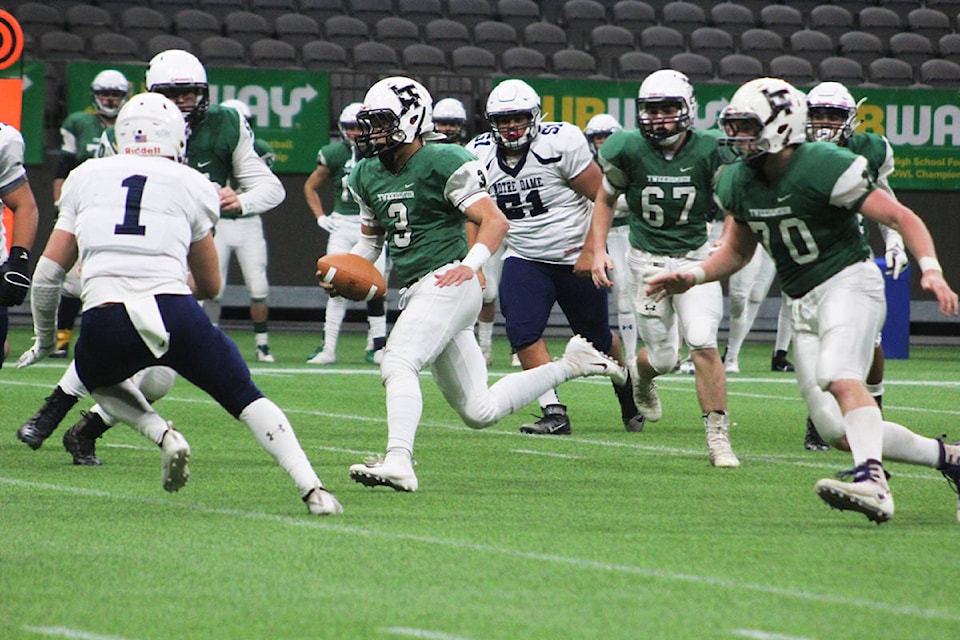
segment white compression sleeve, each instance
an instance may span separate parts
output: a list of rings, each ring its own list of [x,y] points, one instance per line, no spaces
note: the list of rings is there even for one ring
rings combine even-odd
[[[56,318],[61,294],[62,284],[67,274],[60,265],[42,255],[38,260],[31,287],[31,309],[34,326],[34,331],[40,345],[48,346],[56,342]]]

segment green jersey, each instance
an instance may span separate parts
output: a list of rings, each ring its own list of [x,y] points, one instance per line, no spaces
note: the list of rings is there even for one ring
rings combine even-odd
[[[717,152],[718,130],[704,131],[691,129],[683,146],[670,160],[638,130],[617,131],[605,141],[598,154],[605,174],[605,181],[619,194],[624,193],[629,210],[630,242],[632,247],[658,255],[681,256],[703,245],[707,239],[707,222],[716,216],[716,205],[711,194],[716,172],[721,166]]]
[[[864,200],[876,186],[869,178],[866,159],[832,143],[812,142],[797,146],[784,172],[775,183],[769,184],[744,162],[729,165],[720,175],[715,194],[723,209],[739,221],[748,224],[775,263],[783,290],[793,298],[800,297],[848,266],[869,258],[870,251],[858,225],[858,212]]]
[[[360,210],[348,187],[348,179],[357,162],[352,145],[345,142],[333,142],[321,148],[318,153],[317,164],[326,167],[330,172],[330,179],[334,189],[334,212],[344,215],[358,215]]]
[[[398,173],[392,173],[376,158],[361,159],[349,176],[348,184],[360,206],[363,225],[384,229],[389,253],[397,277],[404,287],[443,265],[465,258],[467,251],[464,209],[481,197],[487,197],[485,170],[475,156],[457,145],[432,144],[424,146],[414,153]]]
[[[62,124],[60,130],[62,138],[61,154],[72,156],[74,160],[74,166],[78,165],[90,158],[95,157],[100,138],[107,126],[97,114],[86,111],[80,111],[68,115]]]

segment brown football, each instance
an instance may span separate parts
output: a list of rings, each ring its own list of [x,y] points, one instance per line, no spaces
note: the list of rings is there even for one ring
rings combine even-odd
[[[382,275],[373,263],[357,255],[348,253],[322,255],[317,262],[318,277],[324,282],[332,284],[340,295],[348,299],[356,301],[368,301],[380,298],[386,293],[386,284]]]

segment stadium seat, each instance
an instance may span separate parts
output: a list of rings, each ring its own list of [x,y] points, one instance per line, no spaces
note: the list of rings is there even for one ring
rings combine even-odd
[[[547,72],[546,57],[540,51],[525,47],[515,47],[505,51],[501,56],[501,69],[504,74],[515,77],[536,76]]]
[[[862,64],[866,64],[884,55],[884,45],[878,36],[862,31],[851,31],[841,35],[838,41],[838,55],[854,60]]]
[[[918,69],[921,63],[935,56],[935,52],[932,42],[924,36],[910,32],[902,32],[891,37],[889,42],[890,56],[902,60]]]
[[[220,66],[224,67],[243,66],[247,64],[246,52],[243,44],[230,38],[222,36],[209,36],[199,43],[199,57],[207,67],[213,67]]]
[[[870,82],[883,86],[900,87],[907,87],[913,85],[915,81],[913,68],[909,63],[895,58],[881,57],[868,63],[868,78]]]
[[[937,40],[941,37],[953,31],[949,19],[946,14],[933,9],[921,8],[911,10],[907,16],[906,23],[909,31],[923,35],[932,40]]]
[[[803,29],[803,14],[794,7],[780,4],[770,4],[760,10],[760,18],[759,23],[761,27],[775,32],[786,40],[794,33]]]
[[[937,42],[937,50],[942,58],[949,60],[956,63],[960,64],[960,33],[953,33],[941,37]]]
[[[175,34],[188,41],[197,48],[202,41],[209,37],[221,35],[221,26],[216,17],[203,11],[195,9],[185,9],[178,12],[175,16],[173,22]]]
[[[356,45],[369,40],[369,29],[366,23],[352,16],[343,15],[330,17],[325,22],[323,28],[325,39],[340,45],[347,50],[352,50]]]
[[[906,24],[906,20],[909,12],[917,8],[921,3],[916,0],[878,0],[876,5],[891,10],[897,13],[903,23]],[[956,0],[951,0],[942,4],[936,0],[926,0],[923,5],[931,9],[937,9],[942,11],[948,7],[954,11],[958,9]],[[944,11],[946,14],[950,11]]]
[[[826,81],[834,81],[839,82],[849,87],[856,86],[864,82],[865,78],[863,69],[860,63],[846,58],[838,57],[828,57],[819,63],[818,77],[821,82]]]
[[[768,69],[769,76],[781,78],[789,82],[795,86],[802,88],[815,83],[815,77],[814,68],[809,60],[793,55],[785,54],[774,58],[769,62]]]
[[[456,21],[441,18],[429,22],[424,29],[424,42],[436,47],[449,55],[456,48],[470,45],[470,37],[468,27]]]
[[[661,26],[672,28],[683,34],[690,34],[696,29],[707,26],[707,16],[703,8],[691,2],[683,1],[673,1],[666,4],[661,8]]]
[[[830,37],[835,44],[842,34],[855,29],[853,15],[849,10],[837,5],[821,5],[814,8],[809,15],[809,21],[810,29],[823,32]]]
[[[498,57],[507,49],[517,46],[520,42],[518,34],[514,27],[506,23],[495,21],[484,21],[476,25],[473,30],[473,41],[474,45],[489,51]]]
[[[564,30],[567,36],[567,40],[574,48],[583,49],[586,45],[590,32],[597,26],[607,24],[606,8],[598,0],[568,0],[562,5],[559,24]]]
[[[146,43],[152,36],[170,33],[171,21],[162,13],[148,7],[138,6],[132,6],[120,12],[119,28],[120,32],[139,43]]]
[[[478,23],[495,19],[493,7],[490,0],[447,0],[448,15],[449,19],[457,22],[463,25],[469,30],[474,28]]]
[[[314,19],[322,26],[328,18],[336,16],[347,15],[347,11],[343,0],[297,0],[298,6],[298,13],[305,15]]]
[[[681,52],[671,57],[669,61],[669,68],[682,72],[694,83],[704,83],[713,81],[715,78],[713,61],[706,56],[697,53],[687,52]]]
[[[355,45],[352,50],[352,65],[356,70],[366,74],[395,73],[399,70],[400,66],[399,60],[395,49],[379,42],[365,41]]]
[[[40,35],[39,48],[43,61],[55,60],[59,61],[81,59],[86,59],[86,50],[84,38],[76,34],[62,31],[49,31]]]
[[[767,67],[772,59],[785,53],[784,40],[780,35],[773,31],[761,28],[755,28],[745,31],[740,38],[740,52],[758,59]]]
[[[145,53],[148,60],[160,52],[172,49],[179,49],[194,53],[195,49],[191,42],[178,36],[170,34],[159,34],[152,37],[147,41]]]
[[[702,55],[713,61],[718,61],[725,56],[735,52],[734,39],[730,33],[715,27],[701,27],[694,30],[689,36],[689,48],[690,52]]]
[[[19,22],[25,34],[31,34],[38,39],[46,33],[54,31],[62,31],[65,26],[65,18],[59,10],[51,6],[36,2],[28,2],[18,5],[13,12]]]
[[[217,18],[222,24],[228,14],[235,12],[246,10],[245,0],[196,0],[196,4],[197,8],[210,14]]]
[[[643,30],[640,35],[639,50],[657,56],[664,64],[675,54],[686,50],[683,35],[677,30],[664,26],[656,25]]]
[[[763,66],[760,61],[747,55],[734,53],[721,58],[717,64],[716,68],[718,77],[721,81],[732,84],[742,84],[750,80],[763,76]]]
[[[524,28],[522,46],[540,51],[543,55],[548,56],[559,50],[567,47],[566,33],[562,28],[555,24],[547,22],[535,22]]]
[[[250,46],[250,60],[255,66],[263,68],[295,68],[300,67],[295,46],[291,43],[277,39],[267,38],[253,42]]]
[[[402,50],[401,62],[404,69],[407,73],[416,76],[433,75],[448,72],[449,68],[446,55],[442,50],[430,45],[420,43],[407,46]]]
[[[249,49],[253,42],[272,36],[272,28],[265,18],[251,12],[243,11],[236,11],[227,14],[223,20],[224,35],[239,42]]]
[[[398,16],[402,17],[414,23],[422,31],[426,24],[435,19],[442,16],[442,9],[440,0],[399,0],[398,9]]]
[[[710,8],[709,19],[709,24],[725,31],[738,39],[746,30],[756,27],[756,20],[752,11],[741,4],[727,1],[719,3]]]
[[[498,0],[496,7],[496,20],[510,26],[518,33],[522,32],[525,27],[529,24],[540,21],[540,8],[534,0]]]
[[[196,3],[192,0],[149,0],[147,4],[151,8],[164,14],[172,23],[177,13],[182,10],[189,9],[196,9]]]
[[[791,54],[804,58],[811,62],[816,69],[822,60],[835,55],[836,51],[833,41],[827,34],[812,30],[801,30],[792,34],[789,39]]]
[[[248,5],[251,12],[261,16],[269,22],[275,24],[276,19],[283,15],[293,14],[297,13],[297,8],[295,0],[248,0]]]
[[[625,28],[613,25],[601,25],[593,29],[590,34],[588,44],[588,52],[596,58],[599,72],[612,77],[615,73],[615,61],[621,54],[636,50],[634,34]]]
[[[109,62],[136,62],[142,59],[138,42],[120,33],[105,32],[96,34],[90,38],[90,56],[95,60]]]
[[[662,68],[665,66],[658,57],[648,53],[639,51],[635,51],[623,54],[618,58],[616,68],[616,74],[619,79],[633,81],[641,81],[648,75]]]
[[[656,14],[652,5],[640,0],[619,0],[612,7],[612,24],[625,28],[635,34],[639,34],[643,29],[657,24]]]
[[[307,42],[321,38],[321,30],[318,22],[313,18],[303,14],[295,13],[288,13],[277,17],[274,22],[274,31],[277,38],[299,48]]]
[[[876,0],[830,0],[830,4],[840,6],[848,11],[855,16],[863,9],[872,6],[876,5]]]
[[[389,16],[381,19],[374,24],[374,40],[391,47],[398,51],[402,51],[407,46],[421,42],[418,26],[413,22],[397,16]]]
[[[314,40],[301,45],[300,56],[303,65],[307,70],[330,71],[345,71],[348,67],[348,58],[346,50],[340,45],[324,40]]]
[[[394,16],[392,0],[346,0],[347,5],[350,15],[363,21],[368,24],[374,24],[383,19],[389,17]]]
[[[858,30],[870,33],[881,39],[885,46],[893,36],[903,31],[903,25],[900,16],[893,10],[877,6],[863,8],[857,15],[857,22]]]
[[[451,66],[454,73],[470,76],[486,76],[497,72],[497,63],[495,55],[489,50],[476,46],[469,45],[459,47],[451,52]]]
[[[600,76],[596,59],[588,53],[575,49],[566,49],[555,52],[551,57],[551,64],[552,72],[562,78],[587,78]]]
[[[113,31],[113,19],[110,13],[105,10],[95,6],[78,4],[69,8],[66,12],[66,30],[84,38],[90,38],[95,35],[107,31]]]
[[[956,89],[960,88],[960,64],[944,59],[932,59],[923,63],[920,68],[920,82],[935,88]]]

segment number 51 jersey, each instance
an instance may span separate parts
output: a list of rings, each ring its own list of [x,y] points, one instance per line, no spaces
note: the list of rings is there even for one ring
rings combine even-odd
[[[510,222],[504,257],[517,256],[532,260],[560,264],[574,264],[580,254],[590,222],[592,202],[572,189],[569,183],[589,167],[593,160],[587,141],[580,129],[571,124],[562,122],[545,122],[525,153],[514,167],[507,163],[491,132],[486,132],[476,137],[465,146],[478,157],[485,167],[489,178],[488,190]]]

